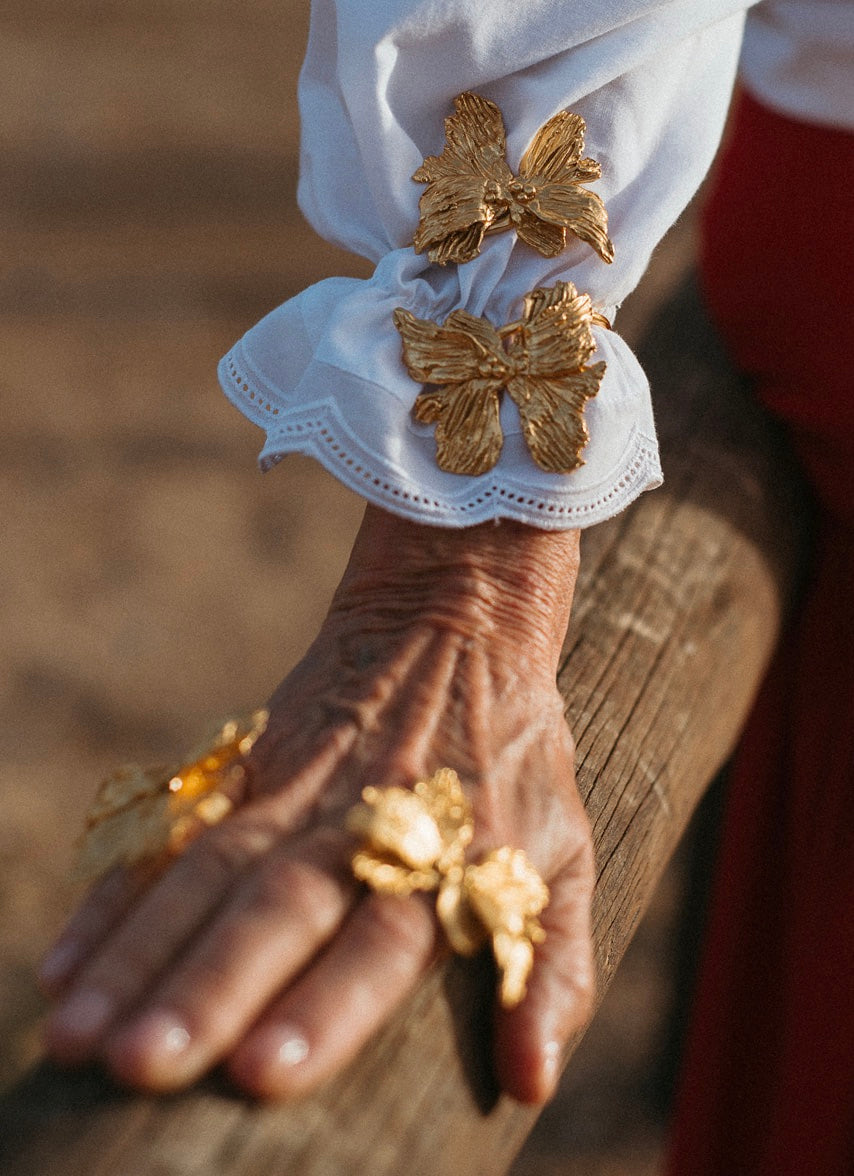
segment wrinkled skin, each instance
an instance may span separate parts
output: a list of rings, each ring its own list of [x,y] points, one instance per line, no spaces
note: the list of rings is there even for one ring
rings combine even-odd
[[[418,526],[369,507],[344,578],[316,641],[271,699],[269,727],[250,754],[244,793],[233,816],[205,833],[154,883],[118,870],[89,895],[42,966],[42,984],[58,1002],[47,1028],[48,1051],[60,1062],[99,1058],[125,1083],[156,1091],[183,1087],[223,1060],[238,1085],[263,1097],[282,1098],[305,1093],[346,1063],[414,986],[442,945],[429,900],[378,896],[358,886],[348,872],[343,816],[366,785],[405,785],[445,764],[458,770],[472,801],[476,831],[471,857],[505,844],[523,847],[552,889],[542,920],[546,930],[524,1001],[515,1010],[496,1009],[494,1055],[499,1080],[511,1096],[541,1102],[553,1092],[562,1044],[589,1016],[592,993],[590,922],[593,863],[589,827],[575,786],[572,743],[554,678],[577,570],[577,532],[545,533],[510,522],[453,532]]]

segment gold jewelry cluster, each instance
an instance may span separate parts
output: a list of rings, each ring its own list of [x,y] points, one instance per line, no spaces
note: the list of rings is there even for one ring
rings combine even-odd
[[[130,866],[144,862],[155,867],[182,852],[203,827],[217,824],[232,811],[233,802],[227,791],[242,784],[244,778],[242,761],[266,726],[268,713],[261,709],[248,718],[227,720],[209,745],[178,766],[144,768],[135,764],[124,765],[103,781],[88,814],[75,871],[80,881],[92,881],[119,865]]]
[[[549,890],[522,850],[503,847],[488,854],[479,864],[466,864],[465,855],[474,833],[471,810],[456,771],[443,767],[427,780],[418,781],[413,789],[365,787],[362,802],[349,810],[347,826],[363,842],[352,856],[353,874],[377,892],[407,897],[416,891],[437,892],[436,913],[454,952],[470,957],[490,938],[501,977],[499,997],[503,1007],[512,1008],[523,999],[534,958],[534,946],[546,937],[537,917],[548,903]]]
[[[610,325],[568,281],[526,294],[522,318],[500,328],[461,309],[451,313],[442,325],[398,307],[393,320],[403,339],[403,359],[412,379],[428,386],[417,398],[412,411],[419,422],[436,425],[437,463],[445,472],[476,476],[494,468],[504,440],[499,418],[502,393],[506,391],[519,410],[523,435],[534,462],[548,473],[570,473],[584,463],[581,454],[589,439],[584,413],[587,401],[597,393],[606,369],[605,362],[587,365],[595,347],[591,325]],[[455,113],[445,120],[446,143],[441,155],[427,157],[412,178],[427,185],[420,199],[420,219],[412,246],[438,264],[465,263],[478,255],[486,234],[514,228],[519,238],[547,258],[559,255],[566,248],[568,234],[587,244],[608,264],[615,253],[607,232],[607,213],[600,197],[582,186],[601,177],[600,164],[583,154],[586,125],[581,116],[563,110],[539,129],[514,174],[506,160],[506,132],[499,107],[481,96],[466,91],[455,99]]]

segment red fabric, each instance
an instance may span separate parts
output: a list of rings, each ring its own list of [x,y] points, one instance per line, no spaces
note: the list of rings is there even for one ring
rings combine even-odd
[[[805,602],[761,692],[733,769],[704,958],[673,1133],[668,1176],[850,1176],[854,1171],[854,334],[850,325],[854,230],[854,135],[793,121],[742,96],[705,216],[702,267],[707,302],[736,362],[751,375],[762,401],[789,424],[793,443],[815,488],[820,507],[811,580]]]

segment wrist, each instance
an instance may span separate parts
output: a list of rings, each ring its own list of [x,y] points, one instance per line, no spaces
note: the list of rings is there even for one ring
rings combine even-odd
[[[520,650],[544,656],[550,665],[556,664],[566,631],[579,562],[579,531],[545,531],[509,520],[462,529],[450,529],[417,524],[368,505],[346,572],[334,600],[332,613],[382,612],[390,628],[419,621],[458,631],[465,637],[483,640],[518,657]]]

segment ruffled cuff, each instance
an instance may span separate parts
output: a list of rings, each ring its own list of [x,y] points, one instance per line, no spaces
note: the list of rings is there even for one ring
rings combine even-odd
[[[260,463],[267,468],[289,452],[306,452],[370,502],[424,523],[456,527],[504,517],[551,529],[583,527],[612,516],[661,479],[647,380],[624,340],[605,326],[591,325],[595,351],[574,374],[588,437],[580,459],[543,461],[571,473],[547,473],[533,458],[530,385],[512,386],[527,361],[492,354],[492,365],[514,373],[501,391],[499,453],[494,399],[490,404],[488,461],[456,461],[456,467],[487,469],[476,475],[446,472],[437,462],[437,424],[420,424],[412,409],[423,388],[409,373],[439,372],[431,355],[420,367],[407,366],[393,312],[407,310],[427,333],[456,310],[488,322],[477,328],[484,339],[520,320],[527,295],[570,282],[608,320],[637,283],[656,244],[693,194],[714,153],[726,111],[748,0],[605,0],[583,7],[550,0],[529,7],[504,0],[444,0],[440,6],[421,0],[314,0],[309,51],[301,79],[302,143],[300,205],[320,234],[375,261],[373,278],[324,280],[275,310],[245,335],[220,364],[220,380],[231,402],[267,432]],[[437,265],[411,247],[436,241],[419,236],[419,202],[439,151],[443,151],[443,121],[462,91],[478,91],[504,114],[506,163],[517,178],[530,145],[549,119],[568,109],[586,122],[589,134],[579,172],[605,205],[616,256],[610,266],[610,242],[585,228],[558,256],[525,242],[523,229],[483,238],[479,253],[434,255],[460,264]],[[439,216],[459,207],[443,191],[434,203]],[[433,404],[424,400],[418,416],[435,419]],[[526,434],[516,406],[526,402]],[[525,332],[507,336],[509,353]],[[542,369],[540,395],[553,374]]]
[[[400,306],[419,317],[442,321],[460,302],[460,270],[439,270],[409,249],[389,253],[369,280],[335,278],[317,283],[269,314],[251,329],[221,361],[218,374],[224,391],[233,404],[267,433],[260,461],[268,469],[290,451],[313,455],[339,480],[376,505],[419,522],[459,528],[492,519],[512,518],[550,530],[590,526],[619,512],[640,493],[661,483],[661,475],[647,381],[632,352],[617,333],[594,325],[595,359],[608,365],[597,395],[587,403],[585,417],[590,437],[579,468],[568,474],[546,473],[534,463],[525,445],[516,406],[505,396],[500,410],[504,443],[495,468],[479,477],[448,473],[437,467],[434,427],[416,422],[411,409],[422,387],[409,377],[401,355],[401,339],[393,324],[393,311]],[[493,251],[509,256],[512,246],[496,239],[472,265],[481,272],[494,266]],[[470,286],[467,306],[479,309]],[[600,308],[610,319],[614,308]]]

